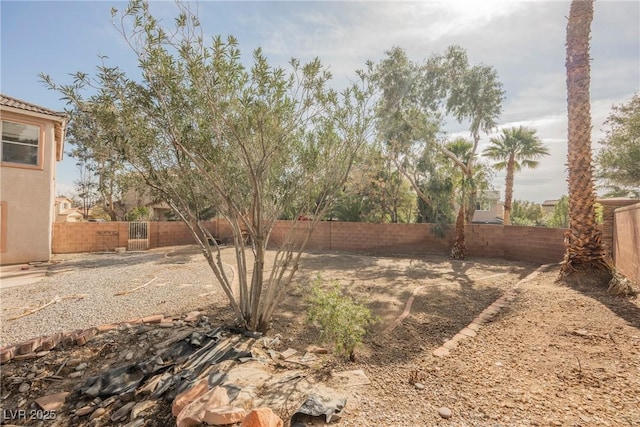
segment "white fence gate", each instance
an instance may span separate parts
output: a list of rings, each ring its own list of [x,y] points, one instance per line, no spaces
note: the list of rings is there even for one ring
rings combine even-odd
[[[147,250],[149,246],[149,241],[148,222],[129,222],[128,245],[127,251],[138,251]]]

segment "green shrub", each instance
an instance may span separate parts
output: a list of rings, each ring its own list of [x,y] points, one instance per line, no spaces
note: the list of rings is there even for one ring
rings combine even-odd
[[[332,281],[329,290],[320,289],[321,278],[319,276],[311,287],[311,294],[307,299],[309,305],[307,319],[308,323],[316,323],[321,329],[320,339],[325,343],[332,343],[336,354],[346,356],[353,360],[353,353],[356,346],[361,342],[367,331],[367,327],[377,321],[367,306],[356,302],[350,297],[343,294],[340,285],[337,281]]]

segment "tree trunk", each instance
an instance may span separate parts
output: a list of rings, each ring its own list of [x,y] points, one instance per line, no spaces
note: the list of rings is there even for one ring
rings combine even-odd
[[[566,59],[568,104],[568,139],[569,229],[565,235],[566,252],[561,271],[564,277],[576,272],[588,273],[596,270],[605,271],[609,269],[606,259],[607,254],[601,240],[601,233],[596,224],[595,211],[595,194],[593,186],[591,140],[591,121],[589,91],[590,87],[590,65],[589,50],[590,28],[593,17],[593,0],[572,0],[567,28],[567,55]]]
[[[514,179],[515,163],[515,159],[513,154],[511,154],[508,160],[506,171],[505,199],[504,206],[503,225],[510,225],[510,213],[512,204],[513,192]]]
[[[464,203],[459,209],[457,217],[456,222],[453,241],[451,247],[451,251],[450,256],[454,259],[464,259],[466,255],[465,236],[464,228],[465,226],[465,208]]]

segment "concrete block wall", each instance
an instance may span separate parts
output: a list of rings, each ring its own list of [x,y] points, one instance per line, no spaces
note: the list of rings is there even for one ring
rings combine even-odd
[[[640,284],[640,203],[635,203],[637,204],[615,209],[614,213],[613,242],[614,240],[613,253],[614,262],[618,270],[630,279]]]
[[[414,255],[435,254],[448,255],[452,229],[446,229],[443,235],[436,233],[432,224],[383,224],[336,222],[320,222],[310,237],[306,249],[312,251],[322,251],[353,252],[373,254],[403,254]],[[564,254],[564,229],[476,224],[466,226],[466,244],[469,256],[502,258],[540,263],[560,262]],[[53,253],[91,252],[105,250],[113,250],[117,247],[127,247],[128,223],[55,223]],[[149,226],[149,247],[153,248],[196,243],[186,224],[180,222],[152,222]],[[274,250],[284,242],[294,223],[288,221],[278,221],[274,226],[269,246]],[[224,219],[216,219],[205,224],[214,237],[227,241],[232,235],[230,226]],[[293,233],[294,241],[301,244],[310,223],[298,222]],[[108,231],[118,235],[108,242],[98,233]]]
[[[53,254],[89,252],[113,251],[118,247],[127,247],[128,239],[128,222],[105,222],[101,223],[83,222],[54,222],[53,227],[52,252]]]

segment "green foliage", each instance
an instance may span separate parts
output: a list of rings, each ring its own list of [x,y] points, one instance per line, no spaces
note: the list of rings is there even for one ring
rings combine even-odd
[[[566,195],[561,197],[561,198],[556,204],[550,218],[547,222],[548,226],[554,228],[569,228],[569,199]]]
[[[595,159],[596,175],[604,188],[608,189],[605,197],[635,197],[640,198],[640,152],[640,94],[635,94],[629,101],[618,106],[614,106],[605,124],[609,126],[604,139],[600,141],[602,146]]]
[[[367,331],[367,327],[377,321],[368,308],[364,305],[356,302],[351,298],[343,294],[340,285],[337,281],[332,281],[328,290],[321,288],[322,279],[319,275],[310,288],[311,295],[306,299],[310,305],[307,314],[307,322],[316,323],[321,329],[321,341],[333,344],[338,355],[352,357],[355,347],[361,343]]]
[[[148,221],[150,218],[150,210],[146,207],[135,207],[129,211],[126,215],[126,221]]]
[[[358,153],[367,141],[371,125],[370,100],[372,94],[366,73],[358,72],[349,87],[339,92],[331,87],[331,74],[317,57],[305,64],[294,58],[285,68],[272,65],[259,47],[249,58],[241,55],[237,38],[216,36],[209,39],[187,2],[175,2],[180,14],[173,24],[153,16],[148,2],[134,0],[120,12],[114,9],[116,27],[137,58],[140,75],[131,77],[118,67],[111,67],[102,62],[95,77],[79,71],[71,84],[59,85],[42,75],[49,87],[60,92],[69,102],[73,120],[86,120],[89,124],[82,127],[100,132],[98,141],[107,158],[121,163],[141,177],[189,228],[229,300],[239,325],[254,330],[264,330],[298,267],[304,244],[289,242],[281,247],[271,267],[265,265],[265,253],[274,222],[286,213],[297,219],[292,209],[315,219],[299,227],[297,237],[308,236],[316,223],[327,211],[344,184]],[[219,247],[210,247],[211,236],[202,222],[212,207],[231,224],[236,246],[237,284],[232,284],[219,257]]]
[[[545,217],[544,212],[539,204],[530,201],[516,200],[512,204],[510,221],[512,225],[531,226],[545,226]]]
[[[424,219],[429,211],[437,218],[449,217],[450,201],[446,199],[446,189],[447,175],[468,187],[457,195],[465,207],[465,217],[470,221],[476,204],[475,199],[481,188],[475,173],[477,157],[476,152],[481,132],[487,132],[496,126],[497,119],[501,113],[504,91],[494,68],[486,65],[470,65],[465,50],[458,46],[451,46],[442,54],[434,54],[420,64],[410,60],[405,51],[399,47],[393,47],[376,67],[372,78],[381,94],[376,109],[378,136],[387,156],[409,181],[422,202],[420,217]],[[465,153],[458,154],[446,147],[446,141],[441,137],[443,120],[451,116],[460,123],[467,122],[473,139]],[[454,165],[464,176],[463,181],[455,178],[449,165]],[[440,194],[432,195],[424,192],[432,188],[443,190]],[[447,160],[443,162],[440,154],[444,155]],[[440,210],[446,214],[439,215]]]

